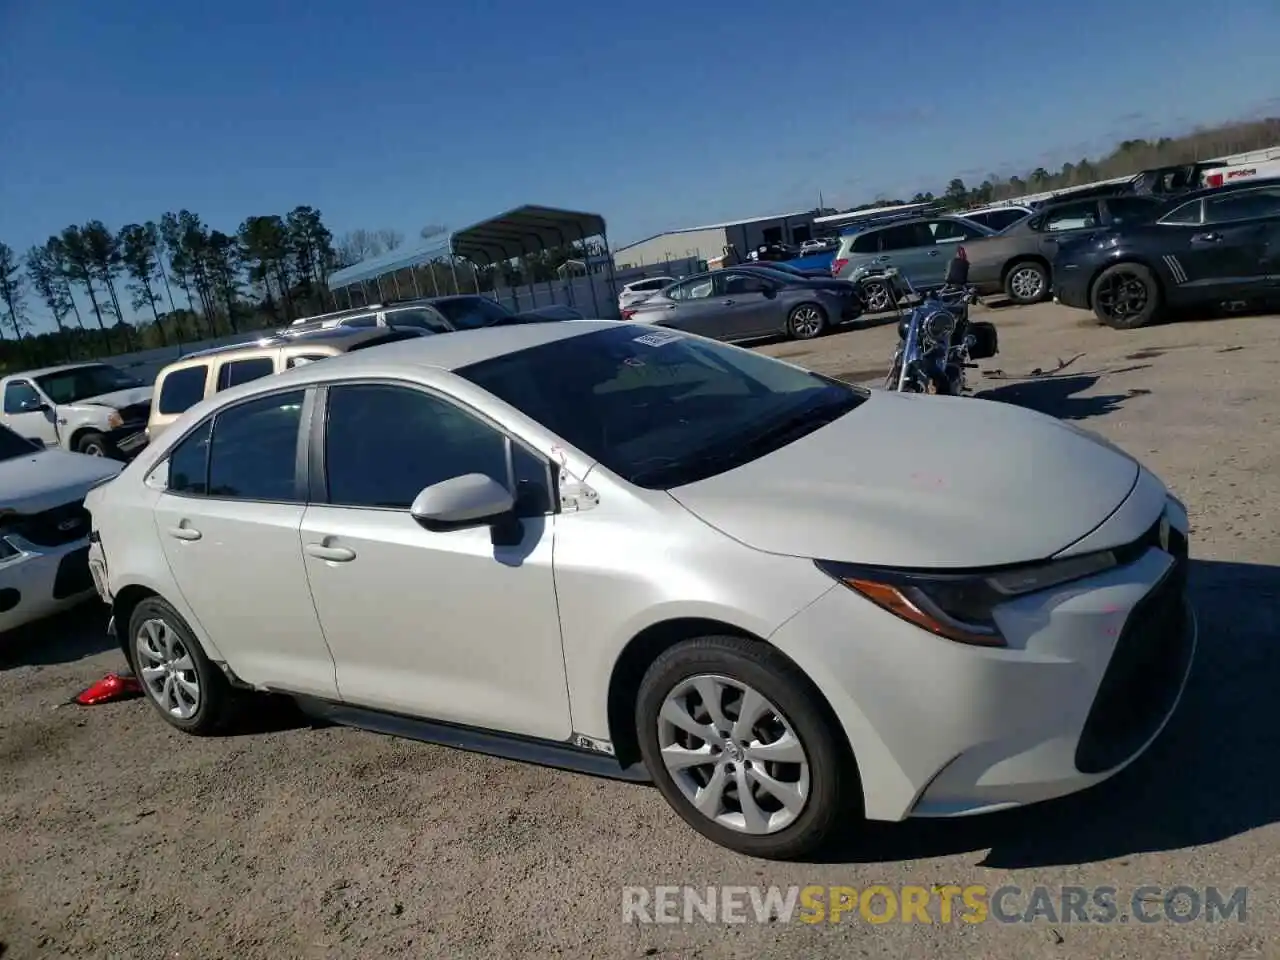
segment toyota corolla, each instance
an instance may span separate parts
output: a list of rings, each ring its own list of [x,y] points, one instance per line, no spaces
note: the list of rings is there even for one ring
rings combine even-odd
[[[291,695],[310,711],[343,723],[599,774],[652,781],[685,820],[712,840],[751,855],[784,858],[809,854],[845,823],[970,814],[1026,804],[1085,788],[1122,769],[1153,741],[1175,708],[1194,659],[1195,619],[1185,599],[1188,516],[1158,478],[1117,447],[1059,420],[1001,403],[866,391],[777,360],[686,333],[616,322],[576,321],[475,331],[384,346],[238,386],[197,405],[88,501],[94,525],[91,565],[123,646],[160,717],[185,732],[212,732],[255,690]]]

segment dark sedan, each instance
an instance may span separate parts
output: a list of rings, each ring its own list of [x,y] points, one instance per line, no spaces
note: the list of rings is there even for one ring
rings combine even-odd
[[[1262,301],[1280,296],[1280,180],[1249,180],[1187,194],[1154,221],[1119,225],[1062,245],[1054,264],[1054,293],[1061,304],[1093,311],[1100,321],[1116,329],[1133,329],[1152,323],[1166,307],[1211,306],[1224,303]]]
[[[1021,220],[994,236],[964,241],[964,246],[969,262],[969,280],[982,296],[1004,292],[1013,303],[1028,304],[1049,298],[1052,282],[1052,264],[1059,244],[1070,239],[1127,223],[1153,220],[1164,208],[1164,202],[1154,197],[1125,196],[1074,200],[1049,205],[1032,216]]]
[[[815,338],[833,326],[859,318],[863,309],[855,287],[844,280],[808,278],[759,266],[721,269],[688,278],[622,311],[622,320],[670,327],[721,340],[745,340],[781,334],[800,340]]]

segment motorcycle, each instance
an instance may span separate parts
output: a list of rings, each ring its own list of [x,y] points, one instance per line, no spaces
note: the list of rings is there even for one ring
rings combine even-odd
[[[926,292],[904,317],[899,307],[899,343],[884,387],[895,391],[961,396],[967,391],[966,370],[977,367],[976,361],[993,357],[998,353],[998,339],[995,326],[989,322],[969,321],[969,307],[978,302],[976,290],[967,284],[968,262],[958,255],[950,265],[945,284],[940,288]],[[879,282],[891,289],[902,289],[914,300],[918,296],[908,279],[893,268],[878,267],[866,270],[855,282]]]

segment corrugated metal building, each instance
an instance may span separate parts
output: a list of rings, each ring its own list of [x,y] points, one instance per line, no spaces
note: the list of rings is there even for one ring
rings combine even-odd
[[[685,258],[711,259],[722,255],[725,245],[732,245],[740,256],[745,257],[751,251],[762,245],[781,242],[798,244],[813,237],[813,215],[807,211],[788,214],[750,218],[665,232],[617,249],[614,254],[616,269],[622,271]]]

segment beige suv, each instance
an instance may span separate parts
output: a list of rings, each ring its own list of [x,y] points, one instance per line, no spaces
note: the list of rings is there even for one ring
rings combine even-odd
[[[162,369],[156,379],[153,402],[146,431],[149,438],[154,439],[184,412],[202,400],[225,389],[307,363],[378,345],[430,335],[430,331],[416,328],[379,327],[369,328],[336,327],[327,329],[312,329],[293,333],[283,332],[261,340],[210,349],[191,354]]]

